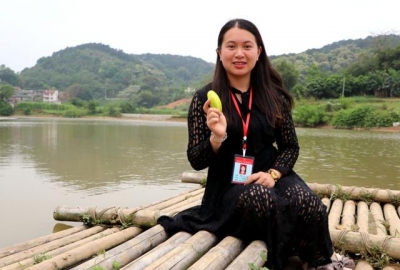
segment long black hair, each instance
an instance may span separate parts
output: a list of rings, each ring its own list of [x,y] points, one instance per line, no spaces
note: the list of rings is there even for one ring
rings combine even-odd
[[[291,110],[294,106],[294,101],[291,95],[285,88],[283,84],[282,79],[278,72],[273,68],[267,56],[263,41],[260,33],[256,26],[250,21],[242,19],[234,19],[227,22],[221,29],[218,38],[217,58],[212,87],[217,92],[221,99],[223,104],[227,104],[227,106],[223,106],[223,110],[228,122],[232,123],[239,120],[237,113],[234,112],[231,105],[232,101],[230,97],[230,86],[226,71],[223,66],[218,52],[221,48],[225,33],[232,28],[236,27],[240,29],[246,30],[253,34],[257,43],[257,47],[261,47],[261,52],[255,66],[251,72],[251,79],[250,83],[253,88],[253,101],[258,108],[265,114],[270,124],[274,127],[278,125],[283,113],[284,106],[289,106]]]

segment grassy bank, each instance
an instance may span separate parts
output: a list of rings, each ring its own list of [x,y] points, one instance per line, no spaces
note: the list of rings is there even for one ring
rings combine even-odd
[[[336,128],[372,128],[393,127],[393,123],[400,123],[400,99],[388,99],[368,97],[353,97],[347,98],[324,100],[313,100],[307,99],[296,100],[296,106],[293,112],[293,119],[296,126],[305,127],[319,127],[328,126]],[[35,116],[49,116],[73,118],[90,117],[97,118],[112,117],[116,118],[121,117],[125,113],[147,115],[169,115],[173,118],[178,119],[186,119],[189,103],[180,104],[175,106],[152,108],[132,108],[127,112],[126,108],[117,103],[112,103],[99,105],[94,102],[82,102],[79,103],[51,104],[36,102],[22,102],[17,104],[14,109],[14,115]]]

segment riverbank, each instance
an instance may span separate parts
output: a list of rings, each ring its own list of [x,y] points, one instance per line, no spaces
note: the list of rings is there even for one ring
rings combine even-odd
[[[179,118],[172,115],[143,114],[122,114],[122,117],[94,116],[85,116],[78,118],[67,118],[58,116],[50,115],[32,115],[28,116],[22,115],[18,115],[11,117],[0,117],[0,121],[3,120],[28,119],[65,119],[82,120],[96,120],[119,121],[125,121],[129,120],[136,121],[163,121],[182,122],[186,122],[188,118]],[[374,131],[389,132],[400,133],[400,126],[393,126],[389,127],[374,127],[366,129],[367,128],[355,128],[351,130],[369,130]],[[335,127],[328,125],[324,125],[322,126],[314,127],[312,128],[331,129],[336,129]]]

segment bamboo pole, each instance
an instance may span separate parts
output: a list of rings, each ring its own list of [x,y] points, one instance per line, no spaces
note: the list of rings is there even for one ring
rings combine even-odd
[[[155,269],[173,269],[175,270],[186,269],[196,261],[200,257],[216,244],[217,238],[212,234],[206,231],[199,231],[194,235],[176,248],[165,255],[144,269],[146,270]]]
[[[182,174],[181,181],[184,183],[188,183],[201,184],[203,180],[204,181],[205,181],[207,176],[207,173],[199,172],[185,172]]]
[[[376,233],[378,236],[385,236],[387,235],[387,231],[383,223],[385,220],[383,216],[383,212],[381,207],[379,203],[373,202],[370,206],[370,210],[373,218],[376,229],[377,230]]]
[[[374,270],[374,269],[370,264],[363,260],[362,260],[358,262],[355,269],[353,270]]]
[[[325,197],[321,199],[322,203],[327,207],[327,213],[329,213],[331,205],[331,200],[329,198]]]
[[[258,240],[251,242],[247,247],[246,247],[244,251],[239,254],[239,255],[225,270],[248,269],[250,269],[249,265],[252,264],[258,269],[263,266],[266,261],[267,255],[267,250],[265,242]],[[265,259],[264,257],[260,255],[264,253],[265,255]]]
[[[124,230],[91,242],[74,249],[68,252],[60,254],[48,260],[44,261],[29,268],[29,270],[53,270],[64,269],[76,264],[93,256],[97,254],[103,254],[109,249],[123,243],[139,234],[142,230],[136,227],[130,227]]]
[[[106,252],[105,256],[100,256],[100,258],[95,258],[85,262],[71,269],[74,270],[83,270],[90,269],[95,266],[99,266],[103,269],[113,269],[113,264],[117,264],[120,268],[124,266],[163,242],[168,238],[167,234],[164,229],[160,224],[151,228],[140,234],[134,238]]]
[[[146,227],[150,227],[156,224],[156,220],[160,215],[160,210],[170,208],[178,208],[194,200],[200,200],[202,197],[204,192],[204,188],[199,188],[172,198],[153,204],[148,207],[141,207],[133,209],[114,207],[105,208],[91,207],[77,207],[57,206],[53,213],[54,220],[80,222],[85,217],[89,218],[93,221],[102,223],[103,224],[109,224],[114,225],[123,223]]]
[[[341,200],[337,199],[333,202],[328,218],[329,230],[335,230],[338,225],[340,224],[340,220],[343,206],[343,202]]]
[[[399,269],[397,267],[395,268],[391,266],[385,266],[385,267],[381,269],[383,270],[394,270]]]
[[[330,197],[333,193],[338,192],[350,196],[362,198],[364,196],[368,194],[372,194],[372,199],[373,201],[389,203],[394,198],[400,198],[400,190],[388,190],[372,188],[368,188],[347,186],[340,186],[329,184],[307,183],[310,188],[315,192],[322,195]],[[206,178],[207,174],[205,173],[184,172],[181,177],[181,181],[187,183],[194,183],[199,184]]]
[[[186,200],[190,198],[204,193],[204,188],[199,188],[197,189],[187,193],[182,194],[179,196],[174,197],[157,204],[155,204],[149,207],[147,207],[144,209],[151,210],[161,210],[174,205],[178,203]]]
[[[190,190],[186,191],[185,191],[176,195],[172,196],[173,197],[168,197],[162,200],[158,201],[152,203],[142,207],[143,208],[147,208],[151,207],[155,205],[158,205],[166,201],[170,201],[170,200],[175,198],[184,196],[188,194],[197,194],[200,192],[204,192],[204,188],[202,187],[197,187]]]
[[[313,191],[323,195],[329,196],[333,194],[334,192],[343,194],[352,197],[361,199],[367,195],[371,195],[373,201],[380,202],[390,202],[393,198],[400,197],[400,190],[389,190],[369,188],[346,186],[339,187],[331,184],[327,184],[307,183]]]
[[[197,203],[202,200],[203,194],[204,193],[202,193],[195,196],[189,198],[176,204],[170,206],[163,209],[161,209],[161,212],[167,213],[170,212],[176,212],[176,209],[181,209],[183,206],[183,209],[185,209],[189,208],[184,206],[193,202],[195,202]]]
[[[348,230],[353,230],[353,229],[355,222],[355,211],[356,205],[355,207],[355,202],[351,200],[349,200],[345,202],[342,215],[342,220],[341,224]]]
[[[88,228],[87,226],[82,225],[80,226],[73,227],[56,233],[54,233],[44,236],[31,240],[0,249],[0,258],[1,258],[32,248],[61,238],[66,237],[75,233],[79,232]]]
[[[230,236],[223,239],[219,244],[214,247],[203,256],[195,263],[190,267],[189,266],[188,270],[221,269],[225,269],[238,255],[244,248],[243,243],[240,239]]]
[[[105,230],[106,228],[99,226],[94,227],[90,228],[71,235],[67,237],[52,241],[52,242],[31,248],[1,259],[0,260],[0,268],[20,261],[35,256],[36,254],[45,253],[67,245],[77,241],[95,234]]]
[[[399,260],[400,258],[400,238],[392,237],[385,237],[369,234],[365,234],[357,232],[344,231],[340,230],[330,230],[331,239],[335,246],[351,253],[368,252],[369,247],[377,246],[382,247],[383,243],[384,243],[383,251],[388,255],[394,259]]]
[[[60,221],[66,221],[81,222],[86,215],[92,221],[107,224],[113,225],[122,224],[124,220],[129,220],[131,215],[135,212],[136,209],[130,209],[118,207],[101,208],[99,207],[75,207],[61,206],[57,206],[53,212],[53,219]]]
[[[368,206],[365,202],[361,201],[357,203],[357,221],[358,231],[368,233],[370,233],[369,226],[369,211]]]
[[[50,257],[54,257],[60,254],[68,251],[95,240],[116,232],[120,231],[121,230],[117,227],[113,227],[113,228],[108,229],[96,234],[83,239],[60,248],[51,251],[44,254]],[[3,268],[0,269],[3,270],[20,270],[22,266],[24,268],[25,268],[34,264],[36,259],[32,258],[28,258],[28,259],[23,260],[13,264],[7,266]]]
[[[164,210],[159,214],[162,215],[172,216],[176,215],[178,213],[187,209],[201,204],[201,200],[197,200],[199,201],[194,201],[189,203],[185,205],[183,205],[177,208],[171,209],[172,210],[168,212],[164,212]]]
[[[390,226],[389,227],[390,234],[391,236],[400,237],[400,220],[397,214],[395,207],[391,204],[385,204],[384,207],[384,214],[386,221],[388,221]]]
[[[171,237],[166,241],[135,260],[120,270],[131,270],[144,269],[152,263],[156,261],[163,256],[191,237],[192,235],[186,232],[178,232]]]

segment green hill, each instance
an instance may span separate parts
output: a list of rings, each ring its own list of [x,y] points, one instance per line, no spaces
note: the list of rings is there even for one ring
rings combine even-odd
[[[85,99],[100,98],[104,97],[111,98],[118,97],[118,93],[131,86],[135,86],[138,91],[149,91],[165,97],[176,96],[183,95],[185,89],[189,87],[194,88],[204,76],[211,73],[214,65],[198,58],[172,55],[157,55],[153,54],[137,55],[127,54],[120,50],[113,49],[106,45],[92,43],[69,48],[56,52],[52,56],[40,58],[34,67],[25,69],[20,74],[20,83],[23,89],[42,89],[55,88],[62,91],[70,92],[80,98]],[[164,100],[167,102],[172,100]]]
[[[271,56],[272,63],[275,64],[282,60],[286,60],[294,65],[300,74],[300,80],[302,80],[307,74],[309,68],[313,65],[317,66],[321,72],[335,73],[348,68],[366,55],[370,55],[375,52],[381,50],[382,48],[395,47],[400,45],[400,35],[381,35],[379,36],[370,36],[364,39],[346,40],[335,42],[318,49],[310,49],[298,54],[287,54],[275,56]]]
[[[103,44],[90,43],[68,48],[54,53],[52,56],[40,58],[34,67],[25,69],[18,76],[18,85],[24,89],[49,89],[54,88],[59,90],[68,97],[77,97],[85,100],[107,98],[131,98],[141,94],[142,98],[150,99],[152,104],[164,105],[179,99],[191,97],[191,90],[198,88],[211,80],[214,67],[214,63],[209,63],[201,59],[192,57],[166,54],[161,55],[153,54],[134,55],[125,53],[121,50],[117,50]],[[301,53],[271,56],[271,62],[278,67],[283,60],[293,66],[300,76],[295,80],[306,87],[305,79],[310,71],[310,67],[317,69],[324,74],[339,74],[352,70],[352,75],[356,76],[390,66],[397,70],[396,63],[392,61],[390,65],[384,63],[386,57],[393,59],[399,51],[400,35],[383,35],[379,36],[370,36],[364,39],[338,41],[318,49],[311,49]],[[10,70],[3,68],[4,73],[3,80],[9,77]],[[394,47],[392,51],[385,50]],[[277,68],[284,76],[283,71]]]

